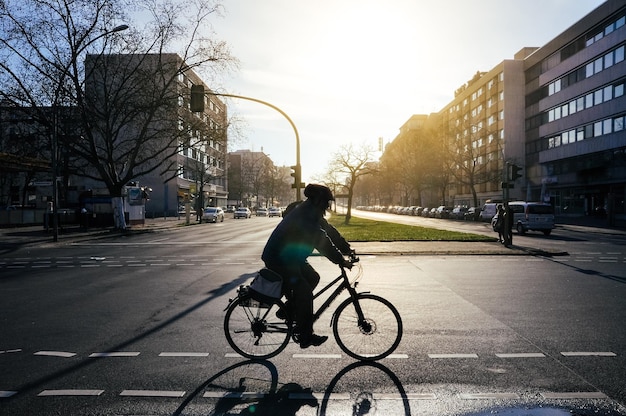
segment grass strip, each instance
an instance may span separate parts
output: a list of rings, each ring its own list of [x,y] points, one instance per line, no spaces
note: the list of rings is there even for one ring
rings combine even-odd
[[[354,242],[383,241],[494,241],[494,238],[482,235],[452,231],[442,230],[418,226],[414,226],[381,221],[377,221],[355,217],[351,217],[349,224],[345,225],[345,215],[334,214],[327,217],[329,223],[335,227],[342,234],[346,240]]]

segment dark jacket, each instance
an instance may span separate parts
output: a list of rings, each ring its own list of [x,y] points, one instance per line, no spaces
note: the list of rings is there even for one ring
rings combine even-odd
[[[267,242],[262,255],[262,260],[267,264],[303,263],[315,248],[335,264],[341,264],[344,260],[341,252],[335,245],[323,227],[327,223],[320,215],[318,210],[308,199],[300,204],[287,214],[274,230]]]

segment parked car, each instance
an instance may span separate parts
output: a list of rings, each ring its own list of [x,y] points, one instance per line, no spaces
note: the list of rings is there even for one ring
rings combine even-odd
[[[256,216],[268,216],[268,209],[266,208],[260,207],[262,208],[257,208],[256,212]]]
[[[470,207],[465,213],[464,219],[468,221],[477,221],[481,218],[479,218],[481,210],[477,207]]]
[[[446,219],[448,219],[452,210],[452,208],[448,207],[442,205],[437,208],[435,212],[435,218]]]
[[[430,208],[426,207],[425,206],[422,210],[421,215],[423,217],[429,217]]]
[[[493,203],[486,203],[482,208],[479,215],[480,220],[486,222],[491,222],[492,218],[494,217],[497,211],[497,205],[499,204]]]
[[[271,217],[276,217],[274,216],[280,217],[282,216],[282,212],[280,208],[274,207],[270,207],[268,211],[268,216]]]
[[[450,219],[460,220],[464,220],[465,218],[465,213],[469,210],[467,209],[469,208],[460,206],[461,207],[456,207],[451,211],[449,215]]]
[[[251,218],[251,210],[245,207],[238,207],[234,212],[234,219],[243,218]]]
[[[211,222],[215,223],[224,221],[224,212],[222,208],[218,207],[208,207],[204,209],[202,216],[202,222]]]
[[[512,227],[516,230],[519,235],[523,235],[529,230],[542,232],[546,235],[550,235],[552,230],[555,226],[554,219],[554,210],[551,205],[537,202],[531,202],[516,201],[508,203],[513,215],[513,223]],[[492,229],[495,231],[495,225],[499,216],[497,213],[493,218],[491,222]]]

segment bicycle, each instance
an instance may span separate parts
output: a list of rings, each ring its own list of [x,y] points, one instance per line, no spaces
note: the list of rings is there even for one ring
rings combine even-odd
[[[340,266],[341,274],[313,295],[315,300],[336,285],[335,289],[314,313],[313,319],[315,323],[338,296],[346,290],[349,296],[334,311],[331,320],[334,338],[341,349],[352,358],[365,361],[373,361],[381,359],[392,353],[400,343],[403,329],[400,315],[396,308],[386,299],[368,292],[357,292],[356,288],[361,274],[361,268],[352,283],[348,277],[345,268]],[[291,338],[297,343],[297,335],[294,331],[295,324],[293,314],[281,299],[273,300],[261,299],[252,293],[249,287],[241,284],[234,299],[229,299],[229,305],[225,308],[224,329],[226,338],[230,346],[242,356],[253,359],[266,359],[276,356],[285,349]],[[349,259],[353,265],[360,260],[353,254]],[[275,313],[280,310],[285,315],[284,319],[278,318]]]

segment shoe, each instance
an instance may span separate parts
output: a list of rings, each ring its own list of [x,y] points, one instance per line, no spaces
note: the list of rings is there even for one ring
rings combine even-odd
[[[312,334],[312,335],[306,338],[300,338],[300,348],[303,349],[309,348],[310,346],[314,346],[316,347],[321,345],[327,341],[328,340],[328,336],[321,336],[314,334]]]

